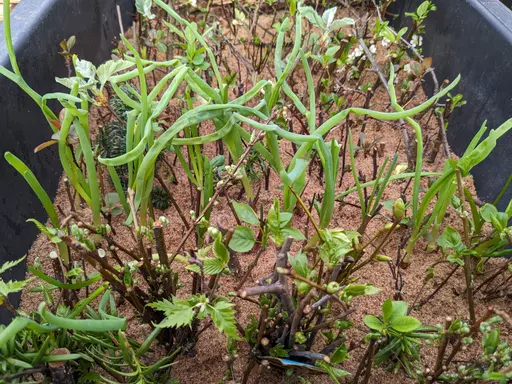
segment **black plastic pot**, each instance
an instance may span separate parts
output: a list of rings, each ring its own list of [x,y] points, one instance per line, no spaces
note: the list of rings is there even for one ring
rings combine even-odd
[[[431,12],[425,22],[426,32],[423,42],[423,54],[427,57],[432,57],[437,76],[441,80],[455,78],[460,72],[462,79],[454,93],[462,93],[468,104],[454,112],[450,122],[447,134],[451,147],[458,155],[462,154],[473,137],[485,120],[489,129],[495,128],[512,116],[512,11],[498,0],[432,0],[437,7],[437,11]],[[479,196],[482,200],[492,202],[502,189],[512,171],[512,133],[501,138],[493,153],[472,171]],[[400,15],[393,23],[396,27],[408,24],[404,12],[414,11],[424,0],[398,0],[389,12]],[[499,203],[499,208],[503,210],[512,198],[512,188],[509,189]],[[427,92],[432,93],[432,84],[426,83]]]
[[[14,9],[11,19],[12,35],[20,69],[28,83],[39,93],[66,91],[54,81],[55,77],[64,77],[68,75],[63,59],[59,54],[59,42],[75,34],[77,42],[73,51],[80,57],[98,64],[108,59],[113,48],[113,40],[119,38],[120,28],[116,4],[121,7],[122,22],[126,27],[131,23],[134,13],[134,0],[24,0]],[[10,151],[22,159],[35,174],[50,196],[54,197],[62,170],[55,150],[50,147],[34,155],[34,147],[50,139],[52,133],[37,105],[14,83],[0,75],[0,152],[2,156],[0,160],[0,265],[5,261],[17,259],[26,254],[38,232],[34,225],[25,221],[32,217],[44,222],[47,217],[40,203],[24,180],[3,158],[5,152]],[[24,262],[2,276],[4,280],[25,278],[25,267]],[[3,28],[0,32],[0,64],[10,69],[9,60],[5,47]],[[0,324],[10,321],[10,314],[0,308]],[[17,306],[20,295],[11,295],[12,302]]]

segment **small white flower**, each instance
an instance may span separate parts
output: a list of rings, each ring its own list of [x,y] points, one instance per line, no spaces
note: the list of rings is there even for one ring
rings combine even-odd
[[[357,59],[357,57],[361,57],[363,55],[363,51],[359,46],[355,48],[353,52],[354,55]]]
[[[376,54],[377,50],[376,46],[375,45],[371,45],[369,48],[369,49],[372,54]]]
[[[413,48],[420,47],[422,46],[423,41],[423,37],[418,35],[413,35],[412,39],[411,39],[410,43]]]
[[[412,73],[411,67],[410,64],[406,64],[404,67],[404,71],[405,71],[410,74],[411,73]]]
[[[158,220],[159,220],[163,227],[165,227],[169,224],[169,220],[164,216],[160,216]]]
[[[104,258],[106,255],[106,253],[104,249],[100,248],[99,248],[97,252],[98,252],[98,255],[100,258]]]
[[[197,0],[190,0],[190,5],[193,7],[197,7]]]
[[[391,40],[388,39],[384,37],[381,41],[381,45],[385,48],[389,46],[391,44]]]

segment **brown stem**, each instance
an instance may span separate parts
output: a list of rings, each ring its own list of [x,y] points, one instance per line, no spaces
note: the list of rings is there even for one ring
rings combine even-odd
[[[289,339],[288,338],[287,348],[291,348],[294,343],[295,334],[299,326],[301,320],[303,316],[304,310],[316,293],[315,289],[311,289],[309,293],[306,296],[300,303],[297,309],[295,310],[292,323],[290,330]]]

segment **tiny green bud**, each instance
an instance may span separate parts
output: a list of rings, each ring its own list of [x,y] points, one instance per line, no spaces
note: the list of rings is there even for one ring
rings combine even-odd
[[[400,198],[396,200],[395,201],[393,205],[393,215],[394,219],[398,222],[402,220],[405,216],[405,205],[402,199]]]
[[[340,287],[338,283],[334,281],[331,281],[327,286],[327,291],[329,294],[333,294],[338,292]]]
[[[375,261],[384,262],[388,262],[392,260],[393,259],[385,255],[379,254],[380,255],[376,255],[374,258]]]

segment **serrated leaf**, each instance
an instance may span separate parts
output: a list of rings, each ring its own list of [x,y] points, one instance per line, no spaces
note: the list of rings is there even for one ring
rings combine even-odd
[[[223,243],[220,236],[215,239],[213,246],[213,252],[216,257],[224,266],[228,264],[229,258],[229,252],[225,245]]]
[[[196,264],[189,264],[191,265],[187,265],[185,269],[186,269],[192,272],[199,274],[201,273],[201,271],[200,267]]]
[[[242,253],[250,251],[253,247],[255,243],[255,239],[253,231],[249,228],[242,226],[236,226],[235,230],[229,243],[229,246],[233,251]]]
[[[0,274],[1,274],[12,268],[22,262],[26,257],[27,256],[23,256],[23,257],[17,260],[12,261],[8,261],[3,264],[0,268]]]
[[[415,330],[421,326],[421,322],[417,319],[411,316],[399,316],[394,319],[391,323],[391,327],[395,330],[402,333],[406,333],[411,332]]]
[[[90,62],[86,60],[83,60],[77,59],[75,64],[75,68],[76,72],[86,79],[92,79],[95,77],[96,73],[96,67]]]
[[[259,221],[258,217],[254,211],[248,204],[240,203],[233,201],[232,203],[236,213],[239,219],[249,224],[258,225]]]
[[[100,82],[102,88],[113,75],[121,71],[133,67],[134,63],[124,60],[118,59],[120,60],[110,60],[100,65],[97,69],[97,76]]]
[[[175,299],[174,298],[173,302],[166,300],[155,302],[148,304],[148,306],[164,313],[166,317],[162,322],[156,325],[157,327],[162,328],[174,327],[175,328],[180,327],[191,324],[194,317],[194,311],[192,305],[188,301]]]
[[[235,311],[232,309],[233,305],[232,303],[222,300],[218,300],[214,305],[207,305],[207,309],[211,317],[214,324],[220,332],[224,333],[227,336],[237,339],[239,338],[237,332],[235,316]]]
[[[31,222],[34,223],[39,230],[41,232],[47,235],[47,236],[51,236],[52,235],[48,228],[43,224],[37,220],[32,218],[30,219],[28,219],[27,222]]]
[[[225,266],[219,259],[213,258],[209,258],[205,260],[204,261],[203,266],[203,270],[205,274],[210,275],[215,275],[220,273],[224,270]]]
[[[6,283],[4,281],[0,280],[0,295],[6,297],[10,294],[13,293],[22,291],[31,279],[27,280],[17,281],[10,281]]]
[[[288,353],[290,352],[290,349],[286,349],[283,344],[277,344],[277,345],[270,349],[269,351],[269,355],[272,357],[282,358],[283,357],[288,357]]]

